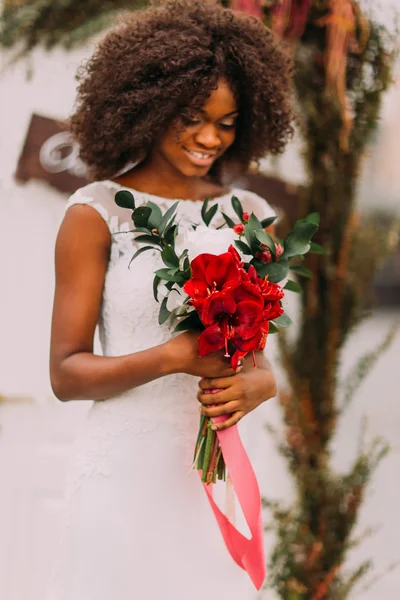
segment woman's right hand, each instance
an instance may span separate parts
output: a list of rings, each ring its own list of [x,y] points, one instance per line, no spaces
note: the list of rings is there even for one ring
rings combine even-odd
[[[198,352],[198,339],[201,332],[195,331],[187,331],[171,339],[165,344],[167,361],[170,366],[170,373],[186,373],[194,376],[211,378],[216,377],[227,377],[235,374],[235,371],[231,368],[230,359],[224,356],[224,351],[220,350],[204,357],[200,358]]]

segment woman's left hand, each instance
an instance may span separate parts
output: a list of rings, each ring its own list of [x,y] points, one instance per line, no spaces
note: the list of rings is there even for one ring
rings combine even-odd
[[[244,369],[235,375],[223,378],[203,379],[199,382],[199,390],[197,397],[202,406],[200,410],[205,416],[214,417],[225,415],[230,415],[224,422],[213,424],[212,429],[217,430],[224,430],[236,424],[242,417],[256,408],[265,401],[275,396],[277,392],[275,379],[264,356],[260,355],[257,359],[258,368],[254,368],[247,360]],[[213,389],[222,389],[214,393],[205,393],[205,391]]]

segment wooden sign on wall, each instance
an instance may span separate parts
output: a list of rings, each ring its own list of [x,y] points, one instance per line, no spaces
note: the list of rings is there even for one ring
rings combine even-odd
[[[60,191],[70,194],[80,187],[89,182],[85,174],[85,168],[78,156],[78,145],[72,139],[65,124],[56,120],[33,113],[28,129],[15,174],[16,181],[26,182],[32,179],[44,180]]]

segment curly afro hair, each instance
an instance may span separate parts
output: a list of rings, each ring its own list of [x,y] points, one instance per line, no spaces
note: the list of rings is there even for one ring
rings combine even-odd
[[[93,178],[102,179],[113,177],[130,163],[142,160],[173,122],[184,128],[185,117],[203,106],[221,77],[229,81],[239,107],[239,115],[235,142],[214,166],[214,175],[230,163],[245,170],[252,161],[257,161],[268,153],[279,154],[292,134],[292,65],[290,59],[282,52],[274,35],[260,20],[214,5],[192,0],[168,0],[162,4],[124,15],[116,26],[99,45],[93,56],[77,74],[79,83],[76,110],[71,119],[71,130],[80,146],[80,156],[87,165]]]

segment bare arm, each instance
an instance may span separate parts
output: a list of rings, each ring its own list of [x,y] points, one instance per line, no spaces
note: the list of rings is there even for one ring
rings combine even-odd
[[[117,357],[104,357],[93,354],[93,338],[100,311],[105,275],[107,268],[111,243],[109,231],[105,222],[93,208],[83,205],[77,205],[68,209],[57,238],[55,258],[56,284],[53,311],[50,356],[50,375],[53,391],[60,400],[83,399],[102,400],[171,373],[184,372],[198,376],[229,376],[234,373],[220,352],[201,359],[197,357],[197,335],[193,332],[180,335],[164,344],[139,352]]]

